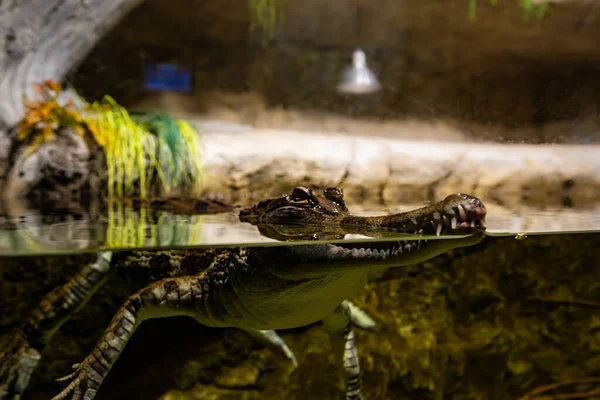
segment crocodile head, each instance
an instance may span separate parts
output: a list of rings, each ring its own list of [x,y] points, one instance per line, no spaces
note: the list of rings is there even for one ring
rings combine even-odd
[[[343,197],[343,188],[330,188],[324,189],[322,194],[304,187],[295,187],[291,194],[262,201],[252,207],[240,211],[239,217],[242,222],[248,222],[254,224],[312,225],[330,224],[345,215],[349,215]]]
[[[375,269],[417,264],[453,249],[475,245],[485,238],[487,208],[478,198],[464,194],[453,194],[436,203],[407,212],[373,217],[354,216],[348,211],[344,203],[341,189],[329,189],[321,195],[305,188],[296,188],[291,195],[267,200],[240,212],[240,220],[256,225],[262,234],[278,240],[342,239],[345,235],[350,233],[373,237],[384,237],[386,240],[351,241],[345,242],[287,246],[255,251],[266,264],[271,260],[273,274],[291,279],[304,279],[308,277],[323,277],[333,268],[351,269],[357,265]],[[442,236],[437,240],[430,240],[435,236]],[[286,262],[281,262],[283,256]]]
[[[365,234],[406,233],[428,235],[452,235],[469,234],[485,229],[486,208],[480,200],[472,196],[464,194],[451,194],[441,201],[412,211],[383,216],[367,217],[352,215],[346,206],[343,197],[343,188],[327,188],[321,194],[307,188],[297,187],[288,195],[262,201],[253,207],[241,210],[239,216],[241,221],[260,226],[303,226],[318,227],[325,231]]]

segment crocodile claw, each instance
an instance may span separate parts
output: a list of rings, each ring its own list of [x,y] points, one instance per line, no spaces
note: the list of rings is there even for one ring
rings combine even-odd
[[[57,379],[58,382],[70,382],[66,388],[60,393],[50,400],[93,400],[96,396],[99,387],[103,379],[99,374],[84,361],[80,364],[74,365],[76,371],[62,378]]]
[[[40,353],[30,345],[24,335],[19,333],[14,336],[9,342],[4,352],[0,354],[0,400],[19,400],[26,388],[30,378],[41,357]]]
[[[377,324],[373,318],[366,312],[357,306],[349,300],[344,300],[350,311],[350,319],[352,324],[357,327],[364,330],[374,332],[378,332]]]

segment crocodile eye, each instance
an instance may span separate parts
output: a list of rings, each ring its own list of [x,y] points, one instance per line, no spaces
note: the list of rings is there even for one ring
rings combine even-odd
[[[306,188],[302,187],[298,187],[293,190],[293,191],[290,197],[292,201],[298,201],[313,200],[313,196],[312,191]]]
[[[343,189],[341,188],[328,188],[324,189],[324,194],[327,199],[336,202],[343,202]]]

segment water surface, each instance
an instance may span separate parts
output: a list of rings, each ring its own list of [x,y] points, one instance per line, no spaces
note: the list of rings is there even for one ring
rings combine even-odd
[[[237,245],[252,246],[281,245],[285,242],[261,235],[256,226],[239,222],[236,211],[211,215],[180,215],[162,211],[158,212],[122,206],[94,212],[84,212],[64,209],[59,212],[43,213],[34,209],[21,209],[18,214],[5,214],[0,217],[0,256],[33,255],[97,251],[103,249],[122,249],[200,246],[228,246]],[[488,204],[487,234],[491,236],[513,236],[600,231],[600,207],[571,208],[547,207],[543,208],[527,207],[510,209]],[[353,213],[359,215],[378,215],[405,211],[417,208],[423,204],[405,204],[392,207],[384,207],[379,205],[353,207]],[[337,242],[341,241],[374,239],[365,235],[321,235],[318,241]],[[413,235],[399,234],[387,234],[384,240],[414,239]],[[308,240],[294,240],[294,243],[306,243]],[[444,239],[444,237],[426,237],[430,239]]]

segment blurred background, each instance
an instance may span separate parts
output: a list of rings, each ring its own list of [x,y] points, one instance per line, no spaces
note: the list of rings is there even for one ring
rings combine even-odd
[[[108,92],[126,107],[153,108],[201,120],[212,119],[231,123],[250,124],[257,127],[386,136],[397,138],[542,143],[589,143],[598,141],[599,78],[598,73],[600,27],[596,1],[469,1],[315,0],[297,1],[175,0],[171,1],[147,0],[124,17],[69,77],[83,94],[95,100]],[[369,66],[383,85],[380,91],[364,96],[341,95],[335,90],[344,68],[350,64],[354,49],[363,48]],[[156,63],[166,63],[179,68],[191,77],[186,87],[170,90],[151,90],[148,71]]]

